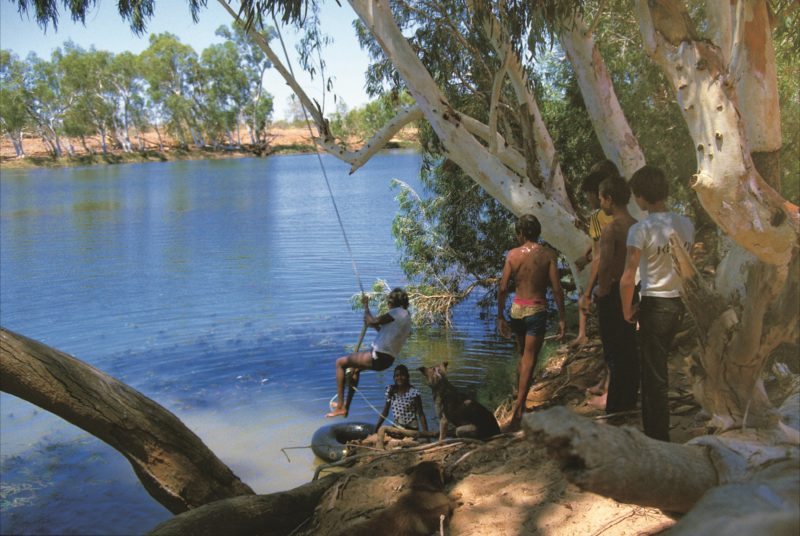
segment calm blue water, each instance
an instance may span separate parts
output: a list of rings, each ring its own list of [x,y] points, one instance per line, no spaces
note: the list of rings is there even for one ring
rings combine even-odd
[[[0,323],[7,328],[74,355],[142,391],[180,417],[245,482],[261,493],[287,489],[310,480],[316,461],[309,449],[289,450],[289,462],[279,448],[307,445],[314,430],[324,424],[329,401],[335,391],[334,360],[357,342],[362,317],[349,304],[359,287],[315,155],[236,160],[177,162],[34,171],[3,170],[0,185]],[[1,534],[132,534],[145,532],[171,515],[145,493],[122,456],[82,430],[4,393],[0,397],[0,451],[2,455]],[[405,284],[390,229],[397,206],[390,182],[394,177],[418,186],[419,155],[395,151],[377,157],[351,177],[346,166],[331,157],[323,158],[365,288],[380,277],[393,286]],[[510,343],[498,338],[472,305],[459,309],[454,330],[417,329],[405,349],[408,368],[449,360],[453,381],[468,389],[500,381],[515,361]],[[391,380],[391,371],[364,374],[360,389],[373,405],[382,405],[382,390]],[[374,422],[375,414],[358,395],[350,418]],[[436,423],[428,391],[423,389],[429,422]],[[411,381],[421,387],[416,371]]]

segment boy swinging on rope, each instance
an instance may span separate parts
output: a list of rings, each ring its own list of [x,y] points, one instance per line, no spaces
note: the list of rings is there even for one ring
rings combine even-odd
[[[388,312],[378,317],[373,316],[369,309],[369,299],[366,295],[362,296],[362,302],[365,308],[364,319],[365,326],[376,328],[378,335],[372,345],[372,351],[357,352],[338,358],[336,362],[337,401],[336,408],[325,416],[327,417],[348,416],[350,397],[345,405],[344,392],[345,377],[347,368],[354,368],[353,381],[357,382],[358,373],[362,370],[370,370],[381,371],[390,367],[400,352],[411,331],[411,318],[408,310],[409,300],[406,292],[400,288],[394,288],[387,297]]]

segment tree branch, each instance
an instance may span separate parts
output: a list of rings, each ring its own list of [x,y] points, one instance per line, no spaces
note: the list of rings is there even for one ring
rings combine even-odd
[[[398,132],[408,124],[423,118],[423,111],[416,105],[410,105],[401,110],[389,121],[358,151],[349,151],[340,144],[336,143],[331,136],[315,140],[330,154],[351,165],[350,175],[369,161],[368,160],[384,147],[392,138]]]
[[[222,534],[229,536],[282,536],[289,534],[311,516],[321,497],[338,480],[338,475],[330,475],[290,490],[264,495],[257,495],[227,499],[214,502],[176,516],[158,525],[147,534],[147,536],[216,536]]]
[[[0,390],[21,398],[57,415],[92,434],[117,450],[127,458],[144,487],[152,497],[175,514],[216,500],[251,494],[253,490],[245,484],[192,432],[174,415],[137,391],[83,362],[57,350],[0,327]]]

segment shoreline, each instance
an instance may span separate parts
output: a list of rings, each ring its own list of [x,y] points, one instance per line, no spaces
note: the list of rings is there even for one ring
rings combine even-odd
[[[92,154],[85,151],[72,155],[54,157],[45,150],[41,140],[31,138],[24,141],[27,156],[17,157],[7,140],[3,140],[0,152],[0,170],[74,167],[100,165],[113,165],[134,163],[180,161],[189,160],[210,160],[253,157],[260,158],[277,155],[314,154],[318,149],[305,129],[297,128],[272,130],[270,143],[265,149],[246,145],[232,149],[227,147],[216,149],[209,147],[199,148],[191,145],[188,149],[165,144],[164,152],[151,148],[126,152],[116,148],[104,154],[99,149],[99,141],[94,140]],[[419,149],[419,144],[414,131],[403,134],[387,143],[385,149]],[[352,144],[351,150],[357,150],[364,142]],[[72,146],[78,145],[73,141]],[[147,143],[152,147],[154,143]]]

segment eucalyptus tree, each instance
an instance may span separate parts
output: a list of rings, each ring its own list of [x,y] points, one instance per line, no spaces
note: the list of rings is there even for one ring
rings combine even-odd
[[[24,157],[23,138],[23,132],[30,122],[26,107],[25,72],[27,67],[24,62],[20,61],[16,55],[6,50],[0,50],[0,131],[11,140],[17,157]]]
[[[147,90],[155,122],[154,127],[158,130],[158,123],[163,122],[168,131],[176,137],[183,146],[188,146],[190,137],[195,144],[201,147],[204,143],[196,119],[200,101],[198,94],[200,89],[198,85],[200,70],[197,54],[191,47],[180,42],[177,37],[169,33],[151,34],[149,47],[142,52],[140,56],[144,69],[144,76],[148,85]]]
[[[701,280],[679,243],[673,248],[676,266],[685,278],[684,298],[697,323],[700,348],[693,357],[692,378],[695,394],[708,416],[709,435],[688,446],[655,443],[627,430],[608,440],[607,434],[579,434],[589,423],[572,424],[547,414],[526,419],[580,485],[628,502],[692,512],[677,525],[675,532],[768,532],[797,526],[799,416],[797,375],[779,367],[770,370],[775,354],[786,344],[797,350],[800,307],[798,244],[800,213],[769,181],[782,147],[776,64],[768,3],[764,0],[713,1],[690,11],[681,0],[637,0],[628,17],[639,25],[639,37],[630,44],[645,51],[667,80],[668,94],[676,102],[686,128],[684,135],[691,143],[695,170],[688,184],[704,209],[731,244],[711,286]],[[588,243],[574,202],[570,200],[559,156],[541,112],[533,82],[537,71],[530,54],[542,34],[552,33],[571,65],[585,110],[603,153],[627,176],[644,163],[644,153],[619,100],[614,82],[595,39],[604,2],[446,0],[422,2],[350,0],[375,59],[371,72],[375,93],[387,82],[392,90],[407,90],[416,104],[402,108],[360,151],[351,151],[337,143],[320,107],[310,99],[262,36],[251,34],[316,123],[319,145],[357,170],[405,124],[424,118],[430,128],[425,146],[443,171],[455,169],[473,181],[460,187],[480,189],[513,214],[533,212],[543,221],[543,237],[570,259],[578,258]],[[273,10],[286,23],[303,23],[308,2],[297,0],[243,0],[237,9],[219,2],[246,25]],[[786,377],[791,388],[774,400],[766,395],[764,372]],[[653,464],[617,466],[618,452],[658,452]],[[123,4],[122,14],[141,27],[152,1]],[[798,15],[791,4],[775,1],[778,13],[797,34]],[[41,20],[53,20],[53,1],[41,0]],[[79,17],[83,2],[69,2]],[[627,71],[617,82],[637,76]],[[469,216],[483,222],[484,211]],[[204,2],[194,0],[189,4],[198,10]],[[796,371],[797,352],[790,353]]]
[[[114,125],[116,109],[116,97],[113,85],[110,82],[112,70],[112,53],[91,49],[87,51],[68,41],[63,47],[56,50],[53,55],[53,61],[57,62],[63,77],[61,81],[69,105],[65,111],[65,123],[69,123],[70,129],[69,135],[75,135],[85,139],[85,135],[98,134],[103,154],[107,154],[108,150],[107,140]]]
[[[273,99],[264,86],[264,76],[267,70],[273,66],[264,53],[244,29],[233,23],[231,27],[221,26],[216,30],[216,35],[227,39],[235,45],[239,55],[239,71],[246,84],[246,99],[238,103],[239,117],[237,121],[237,130],[240,123],[244,123],[248,128],[251,144],[255,146],[266,144],[266,127],[271,117],[273,109]],[[273,28],[257,22],[253,30],[263,36],[269,42],[275,35]]]
[[[26,109],[36,130],[50,150],[53,156],[60,157],[63,153],[61,138],[63,131],[63,116],[72,103],[71,96],[66,93],[62,85],[64,74],[61,69],[55,53],[52,61],[43,60],[34,54],[30,54],[26,60],[28,67],[25,86],[26,96]]]
[[[132,124],[137,126],[140,135],[146,125],[136,125],[135,117],[141,117],[142,113],[141,108],[143,102],[144,80],[142,74],[143,66],[138,55],[126,51],[113,56],[110,63],[105,83],[113,87],[113,97],[116,103],[115,125],[118,132],[117,137],[125,152],[131,151],[130,128]]]
[[[211,139],[216,142],[224,136],[228,138],[228,145],[241,145],[238,130],[239,111],[247,101],[248,93],[245,75],[239,67],[240,60],[237,48],[232,42],[228,41],[220,44],[215,44],[203,50],[200,57],[200,65],[204,72],[204,79],[205,83],[202,89],[205,103],[203,120],[206,131]]]

